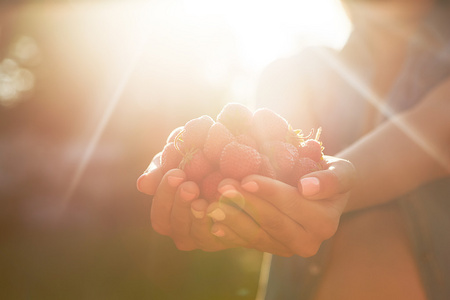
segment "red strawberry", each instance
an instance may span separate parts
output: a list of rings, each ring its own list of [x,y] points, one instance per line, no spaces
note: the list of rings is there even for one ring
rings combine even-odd
[[[260,168],[258,172],[258,174],[264,176],[275,179],[276,177],[276,172],[269,159],[266,155],[262,154],[261,155],[261,163]]]
[[[285,180],[292,171],[296,161],[298,160],[298,153],[297,148],[293,145],[289,143],[280,141],[270,141],[264,143],[261,147],[261,152],[266,155],[267,155],[271,163],[275,170],[277,175],[277,179]]]
[[[211,126],[209,130],[207,138],[206,138],[203,150],[206,157],[214,164],[218,164],[219,162],[220,156],[224,147],[229,143],[234,140],[234,135],[221,123],[217,122]]]
[[[289,125],[287,121],[282,117],[273,111],[267,108],[262,108],[255,111],[253,115],[252,122],[252,131],[256,139],[261,143],[267,141],[275,140],[286,141],[286,137],[289,129]]]
[[[221,181],[225,178],[222,173],[218,171],[214,171],[206,176],[202,181],[200,187],[200,193],[201,197],[202,197],[210,202],[217,200],[220,196],[220,194],[218,191],[218,186]]]
[[[184,125],[184,132],[180,135],[181,143],[177,140],[176,144],[184,154],[188,152],[195,149],[202,148],[206,139],[210,127],[214,124],[214,120],[210,117],[206,115],[200,117],[189,121]]]
[[[321,161],[323,157],[323,149],[322,144],[320,141],[313,139],[309,139],[302,143],[301,145],[298,149],[300,157],[307,157],[317,162]]]
[[[293,186],[297,187],[298,183],[298,182],[301,178],[309,173],[317,171],[324,169],[323,168],[322,164],[315,161],[308,157],[303,157],[299,159],[298,159],[295,165],[289,181],[288,183]]]
[[[166,144],[162,152],[160,159],[160,164],[162,172],[165,173],[170,170],[175,168],[179,168],[180,163],[183,157],[181,153],[176,149],[174,144],[175,143],[171,142],[167,144]]]
[[[257,150],[259,149],[258,144],[256,140],[251,136],[247,134],[241,134],[236,136],[236,141],[241,144],[249,146]]]
[[[239,143],[234,141],[225,146],[221,155],[220,162],[220,170],[225,177],[235,178],[233,179],[239,180],[248,175],[257,174],[259,170],[261,162],[261,157],[258,151],[253,148]]]
[[[187,179],[194,181],[199,184],[204,177],[208,174],[212,172],[213,169],[211,164],[206,157],[201,149],[195,149],[185,154],[180,164],[180,168],[185,171]]]
[[[166,144],[172,142],[174,142],[176,137],[184,130],[184,126],[180,126],[180,127],[175,128],[170,134],[167,139],[166,142]]]
[[[253,114],[251,110],[244,105],[237,103],[227,103],[217,117],[217,121],[225,125],[234,135],[238,135],[247,131],[250,126]]]

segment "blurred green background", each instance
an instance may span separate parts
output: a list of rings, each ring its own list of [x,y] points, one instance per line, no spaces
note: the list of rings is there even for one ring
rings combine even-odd
[[[150,227],[150,197],[136,191],[136,180],[156,153],[161,150],[170,131],[191,119],[206,114],[215,117],[226,102],[237,101],[254,107],[253,94],[259,72],[268,63],[280,55],[293,53],[321,37],[337,44],[335,32],[319,18],[306,27],[288,7],[300,2],[307,6],[309,1],[285,1],[262,7],[260,14],[253,13],[255,1],[229,1],[229,7],[214,1],[186,0],[152,0],[148,1],[3,1],[0,5],[0,299],[255,299],[262,254],[253,250],[236,249],[214,253],[178,251],[170,239],[156,234]],[[324,0],[309,8],[316,13]],[[321,7],[322,16],[330,25],[329,11],[326,15]],[[268,12],[278,15],[281,19],[269,18]],[[290,12],[291,22],[286,18],[283,12]],[[300,15],[307,16],[309,11],[298,11]],[[345,22],[341,34],[345,36]]]

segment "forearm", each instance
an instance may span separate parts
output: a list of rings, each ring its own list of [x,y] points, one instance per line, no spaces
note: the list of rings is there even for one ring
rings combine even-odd
[[[449,175],[450,167],[450,126],[446,112],[450,111],[448,101],[443,98],[439,101],[428,101],[412,110],[397,116],[384,124],[348,148],[335,156],[347,159],[353,163],[358,173],[357,183],[351,194],[346,211],[352,211],[384,203],[389,201],[435,179]]]

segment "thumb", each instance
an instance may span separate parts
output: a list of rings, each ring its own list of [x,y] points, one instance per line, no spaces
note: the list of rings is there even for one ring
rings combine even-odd
[[[147,173],[142,174],[138,179],[137,182],[137,189],[141,192],[150,195],[154,195],[162,179],[163,175],[163,174],[160,168],[151,171]]]
[[[138,178],[137,183],[137,189],[141,192],[150,195],[154,195],[159,184],[162,179],[163,175],[162,171],[160,167],[160,159],[161,153],[158,153],[152,160],[152,161],[144,173]]]
[[[352,163],[346,160],[333,157],[326,157],[327,168],[324,170],[313,172],[306,175],[301,178],[298,183],[298,189],[304,198],[314,200],[326,199],[334,196],[338,194],[349,192],[353,187],[355,185],[357,176],[356,171]]]

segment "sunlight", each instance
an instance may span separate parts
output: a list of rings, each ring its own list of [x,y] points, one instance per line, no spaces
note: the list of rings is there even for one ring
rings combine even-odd
[[[130,43],[126,57],[122,57],[123,62],[119,63],[120,69],[116,82],[115,88],[108,92],[108,100],[105,109],[97,123],[93,132],[89,139],[72,178],[69,185],[56,210],[57,217],[62,217],[75,191],[78,187],[81,179],[103,134],[122,96],[124,90],[129,83],[129,80],[143,54],[148,37],[148,25],[145,20],[144,15],[135,13],[134,8],[129,15],[127,13],[122,21],[134,22],[138,25],[134,28],[132,41],[133,39],[134,43]],[[115,11],[130,8],[129,6],[109,6],[111,12],[113,8]],[[122,27],[120,33],[126,33]],[[108,18],[102,21],[112,20]],[[114,42],[111,46],[115,46]]]
[[[3,59],[0,63],[0,105],[7,107],[13,107],[23,100],[23,95],[33,89],[35,78],[33,73],[27,68],[34,65],[33,61],[37,60],[39,50],[33,39],[23,35],[13,46],[9,57]]]
[[[252,101],[259,72],[272,61],[280,57],[297,53],[306,46],[319,44],[339,48],[344,43],[349,31],[349,24],[337,0],[323,0],[311,1],[287,0],[268,2],[258,2],[254,0],[232,0],[224,2],[201,0],[173,0],[175,1],[138,2],[130,4],[102,5],[73,5],[70,13],[81,20],[85,27],[80,29],[77,22],[73,22],[74,40],[84,54],[78,57],[79,61],[95,62],[97,66],[104,66],[103,72],[108,71],[108,78],[102,80],[116,82],[112,90],[101,92],[106,88],[111,89],[111,85],[98,86],[99,94],[107,96],[105,110],[99,119],[93,120],[96,124],[61,204],[60,211],[64,211],[79,183],[95,149],[126,86],[152,93],[161,88],[164,92],[173,91],[197,84],[204,89],[209,87],[228,94],[229,101]],[[158,85],[152,90],[145,89],[149,84],[149,75],[157,79]],[[148,93],[144,100],[148,108],[161,100],[157,97],[149,102]],[[85,74],[87,80],[97,77],[97,70]],[[75,70],[82,65],[75,59],[70,65]],[[89,28],[90,35],[83,34],[84,28]],[[187,95],[183,95],[183,101],[190,101]],[[195,97],[202,96],[199,89]]]
[[[319,44],[337,48],[341,47],[347,38],[350,28],[349,22],[338,0],[318,0],[314,1],[298,0],[265,1],[247,0],[232,0],[223,2],[204,0],[183,0],[185,10],[187,14],[198,16],[214,16],[218,19],[222,19],[232,30],[236,34],[240,57],[246,67],[259,70],[271,61],[279,57],[294,54],[306,46]]]
[[[230,88],[230,97],[233,101],[242,102],[251,106],[260,72],[270,63],[279,58],[297,54],[306,47],[320,45],[340,49],[348,37],[351,27],[350,23],[339,0],[291,0],[269,1],[245,0],[213,1],[205,0],[181,0],[183,4],[184,15],[199,19],[207,20],[206,24],[222,24],[230,30],[235,40],[236,54],[242,72],[233,78]],[[216,70],[206,71],[206,79],[214,81]]]
[[[333,69],[351,86],[361,95],[361,99],[367,101],[372,105],[387,119],[394,123],[397,127],[400,130],[407,136],[440,165],[445,169],[448,169],[448,164],[446,160],[447,155],[445,153],[441,153],[441,150],[432,143],[427,142],[427,138],[415,130],[411,124],[407,123],[404,119],[396,117],[396,112],[385,103],[368,85],[347,66],[335,58],[325,51],[317,50],[317,52],[326,63]]]

